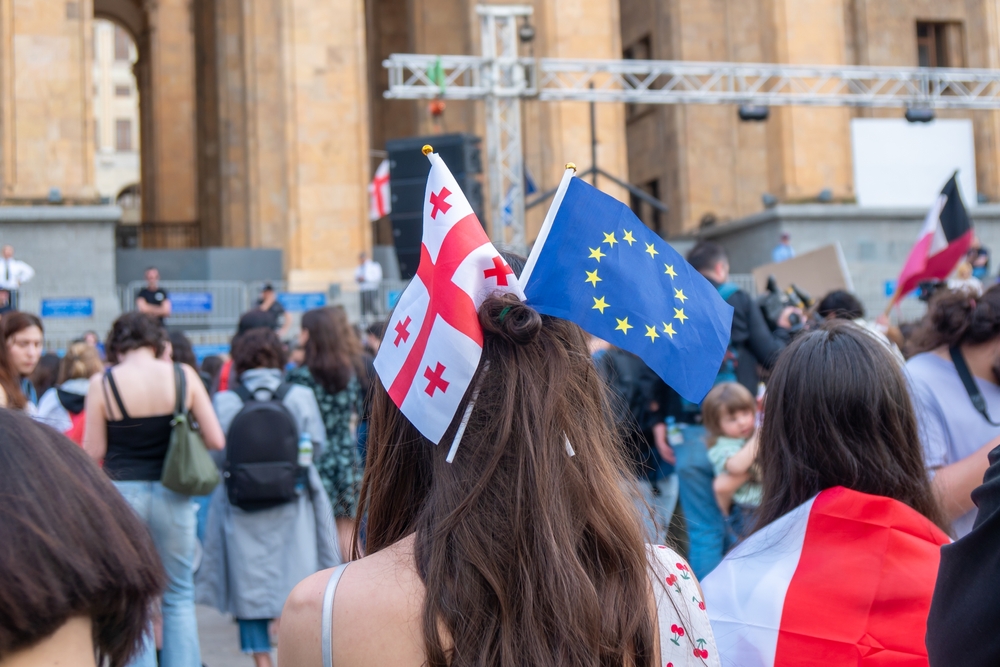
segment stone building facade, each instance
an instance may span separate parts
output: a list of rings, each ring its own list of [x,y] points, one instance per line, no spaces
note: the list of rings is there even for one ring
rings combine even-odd
[[[662,0],[621,0],[623,57],[671,60],[761,62],[821,65],[1000,67],[1000,2],[993,0]],[[796,107],[772,108],[766,122],[741,122],[733,106],[648,106],[627,109],[628,172],[632,183],[662,198],[671,210],[657,219],[649,209],[642,212],[645,221],[667,237],[695,230],[706,216],[725,222],[761,211],[764,192],[784,203],[814,202],[821,191],[829,189],[833,201],[854,202],[850,120],[857,117],[900,117],[903,111]],[[940,118],[972,118],[974,129],[978,190],[989,201],[1000,201],[1000,113],[994,111],[938,112]]]
[[[378,159],[371,154],[392,138],[440,131],[485,134],[481,103],[449,103],[443,116],[432,118],[425,103],[383,100],[387,80],[380,61],[391,52],[478,53],[479,23],[471,0],[0,0],[0,205],[45,203],[56,187],[64,205],[98,203],[95,171],[94,20],[107,18],[132,34],[138,56],[133,68],[140,102],[136,144],[140,151],[142,228],[163,244],[279,248],[284,251],[286,275],[292,288],[312,288],[351,278],[358,251],[370,247],[373,235],[367,212],[367,185]],[[537,55],[612,58],[621,52],[618,0],[536,0],[534,21],[539,35],[529,48]],[[524,104],[527,163],[541,188],[556,184],[566,160],[581,162],[590,140],[586,104]],[[623,177],[627,174],[623,107],[602,106],[599,121],[601,167]],[[154,236],[151,231],[186,230],[182,236]],[[530,223],[537,229],[543,211],[535,210]]]

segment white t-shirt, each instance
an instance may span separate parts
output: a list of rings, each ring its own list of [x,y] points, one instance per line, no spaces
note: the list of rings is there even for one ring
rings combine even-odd
[[[355,276],[361,290],[365,291],[377,290],[383,277],[382,268],[379,263],[368,258],[363,264],[358,267]]]
[[[967,457],[1000,434],[1000,427],[991,425],[975,408],[952,362],[932,352],[917,354],[907,362],[906,368],[919,427],[926,465],[931,470],[955,463]],[[990,382],[973,377],[985,400],[991,419],[1000,422],[1000,387]],[[978,510],[974,509],[952,522],[957,537],[961,537],[971,531]]]

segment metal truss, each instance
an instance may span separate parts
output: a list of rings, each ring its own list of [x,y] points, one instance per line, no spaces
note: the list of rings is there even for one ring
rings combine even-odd
[[[483,99],[486,95],[534,98],[549,101],[622,102],[644,104],[741,104],[771,106],[797,105],[955,109],[1000,109],[1000,70],[937,68],[895,68],[670,61],[537,59],[518,58],[507,65],[522,72],[516,81],[492,86],[489,74],[492,61],[483,57],[394,54],[382,63],[389,71],[389,87],[385,97],[400,99],[422,99],[440,97],[451,99]],[[439,86],[427,73],[438,65],[444,74]]]

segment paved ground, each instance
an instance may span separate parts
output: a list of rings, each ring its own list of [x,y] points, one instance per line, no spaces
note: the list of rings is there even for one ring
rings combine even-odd
[[[254,663],[251,656],[242,654],[240,650],[238,627],[235,620],[221,614],[214,609],[206,606],[197,605],[197,613],[202,659],[203,664],[207,667],[253,667]]]

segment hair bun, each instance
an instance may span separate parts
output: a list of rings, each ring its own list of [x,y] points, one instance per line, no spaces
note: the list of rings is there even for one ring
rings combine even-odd
[[[541,330],[542,326],[542,319],[538,312],[526,305],[515,296],[506,294],[498,296],[493,296],[486,299],[479,310],[479,319],[485,333],[499,336],[513,344],[520,345],[525,345],[534,340]]]

